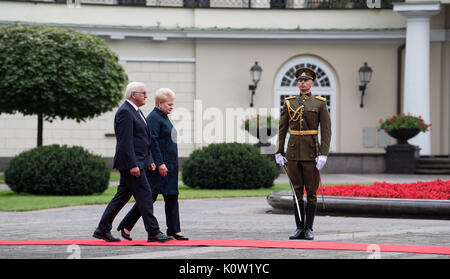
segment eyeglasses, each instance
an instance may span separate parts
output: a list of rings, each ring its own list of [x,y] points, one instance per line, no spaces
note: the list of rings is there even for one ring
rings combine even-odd
[[[144,94],[142,95],[147,96],[147,92],[146,91],[142,92],[132,91],[135,93],[140,94]]]

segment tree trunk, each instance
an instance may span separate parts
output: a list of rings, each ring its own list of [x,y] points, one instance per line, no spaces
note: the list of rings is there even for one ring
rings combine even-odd
[[[43,116],[41,112],[39,115],[38,113],[38,117],[37,130],[38,128],[37,135],[37,147],[42,146],[43,142]]]

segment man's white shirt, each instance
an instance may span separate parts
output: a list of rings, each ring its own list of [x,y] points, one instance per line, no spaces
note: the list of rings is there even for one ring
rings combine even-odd
[[[139,112],[139,114],[145,123],[146,125],[147,123],[144,117],[137,106],[131,101],[127,99],[126,101],[132,105],[135,110]]]

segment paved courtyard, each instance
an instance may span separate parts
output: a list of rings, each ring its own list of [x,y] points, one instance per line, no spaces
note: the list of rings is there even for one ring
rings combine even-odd
[[[326,259],[360,259],[373,258],[394,259],[437,258],[450,259],[449,255],[380,252],[372,250],[373,246],[368,247],[368,251],[350,251],[328,250],[225,247],[177,247],[155,246],[124,246],[120,247],[102,246],[80,246],[75,248],[70,246],[31,245],[29,246],[0,246],[0,258],[5,259],[23,258],[32,259],[64,259],[74,257],[85,259],[219,259],[301,259],[305,258]],[[293,215],[271,214],[271,208],[264,197],[248,197],[244,198],[225,198],[180,200],[182,232],[192,239],[270,240],[288,240],[289,235],[295,230]],[[315,241],[378,244],[385,244],[450,246],[450,220],[415,219],[369,218],[337,216],[317,216],[314,227]],[[0,240],[47,240],[90,239],[106,205],[93,205],[24,212],[0,212]],[[156,201],[155,212],[161,227],[165,232],[164,201]],[[141,219],[132,232],[133,239],[146,239],[146,233]],[[115,227],[133,204],[129,203],[119,214],[113,225]],[[366,176],[353,177],[353,180],[341,176],[349,183],[357,183],[357,180],[371,180],[375,178]],[[430,179],[416,176],[408,178],[415,181]],[[323,177],[324,183],[331,183],[331,176]],[[119,238],[119,233],[114,230],[113,234]],[[450,178],[440,176],[446,180]]]

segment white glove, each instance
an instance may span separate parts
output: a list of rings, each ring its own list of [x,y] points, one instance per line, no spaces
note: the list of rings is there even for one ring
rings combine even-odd
[[[316,168],[320,171],[324,166],[327,160],[327,156],[323,155],[319,155],[319,156],[315,158],[317,165],[316,163]]]
[[[276,153],[275,156],[275,160],[278,165],[282,166],[286,163],[284,163],[284,159],[281,153]]]

